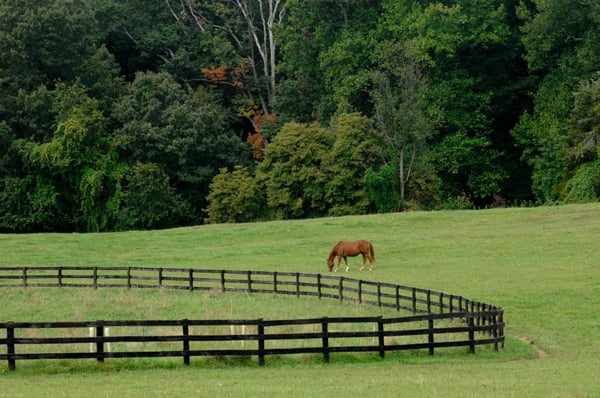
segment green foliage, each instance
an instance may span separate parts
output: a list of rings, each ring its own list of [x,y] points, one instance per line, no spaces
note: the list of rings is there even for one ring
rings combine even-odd
[[[576,170],[574,175],[567,183],[565,187],[564,199],[566,203],[577,202],[598,201],[600,198],[600,160],[594,160],[596,161],[586,163],[582,165]]]
[[[265,187],[268,213],[272,219],[313,217],[331,215],[364,214],[372,208],[364,183],[364,173],[375,162],[379,153],[376,135],[368,118],[356,113],[340,115],[333,119],[330,127],[326,128],[315,125],[304,125],[293,123],[285,124],[281,130],[265,151],[265,158],[258,166],[256,174],[259,183]]]
[[[554,68],[563,56],[572,52],[582,44],[582,39],[587,36],[589,31],[597,31],[596,27],[599,11],[590,0],[581,2],[575,7],[570,3],[562,0],[533,0],[528,2],[531,6],[527,7],[525,2],[521,2],[518,7],[519,17],[524,20],[522,41],[527,51],[525,58],[532,70],[548,70]]]
[[[445,138],[436,149],[435,162],[438,166],[440,176],[448,185],[441,188],[442,196],[454,197],[461,187],[466,187],[472,200],[492,196],[500,191],[500,184],[506,177],[504,170],[495,168],[494,164],[498,155],[493,151],[487,150],[492,144],[484,137],[470,137],[465,134],[456,134]]]
[[[266,187],[267,207],[272,218],[281,219],[296,218],[325,215],[327,207],[323,188],[328,180],[328,176],[322,167],[324,159],[334,141],[334,136],[328,130],[316,125],[303,125],[296,123],[287,123],[265,150],[265,159],[259,164],[256,175],[260,183]]]
[[[117,229],[162,229],[180,225],[188,218],[190,210],[189,206],[169,185],[169,178],[166,174],[158,165],[150,163],[137,163],[125,176],[121,194],[122,206],[117,217]]]
[[[123,175],[125,171],[125,165],[117,162],[115,153],[111,152],[101,157],[96,164],[94,168],[90,167],[84,170],[81,180],[80,186],[82,215],[85,222],[87,231],[105,231],[114,229],[120,208],[121,204],[121,195]]]
[[[349,108],[344,110],[348,112],[365,110],[364,92],[368,89],[369,79],[367,67],[370,63],[372,42],[360,32],[353,32],[347,29],[332,46],[320,54],[320,63],[323,70],[327,89],[331,94],[331,102],[336,109],[341,105],[348,104]]]
[[[277,30],[281,57],[278,66],[279,78],[281,82],[278,86],[275,104],[278,115],[285,121],[308,122],[315,120],[327,121],[334,113],[355,112],[369,114],[370,105],[364,91],[368,85],[367,73],[372,64],[371,57],[373,43],[370,30],[374,29],[381,10],[379,1],[346,0],[342,1],[322,0],[313,1],[289,0],[285,3],[287,9],[285,23]]]
[[[223,223],[246,222],[256,220],[261,218],[264,207],[264,198],[256,180],[245,167],[236,166],[233,171],[229,172],[226,168],[222,168],[219,174],[214,177],[210,185],[210,192],[207,198],[209,204],[207,209],[208,217],[204,220],[208,223]]]
[[[400,193],[398,174],[398,162],[393,162],[382,166],[376,172],[373,168],[369,168],[365,174],[365,183],[370,199],[377,208],[378,213],[396,212],[403,209],[403,200]]]
[[[570,139],[570,146],[567,150],[567,160],[575,164],[586,161],[596,159],[600,156],[600,80],[597,76],[596,79],[583,82],[574,94],[574,102],[571,120],[571,128],[569,133]]]
[[[323,163],[323,168],[329,179],[325,185],[325,198],[329,209],[327,215],[366,214],[372,207],[364,183],[364,173],[377,160],[380,153],[376,135],[370,120],[359,113],[351,113],[337,116],[333,119],[330,129],[334,133],[335,140],[331,149],[327,153]]]
[[[168,198],[160,201],[175,205],[173,222],[185,225],[202,223],[210,204],[210,185],[220,169],[258,171],[255,177],[266,206],[248,209],[230,219],[297,218],[361,213],[403,208],[474,207],[527,202],[547,203],[591,197],[594,163],[598,158],[598,73],[600,62],[600,9],[593,0],[581,0],[574,6],[566,0],[373,0],[315,0],[257,1],[191,2],[127,0],[0,0],[0,229],[12,231],[55,230],[84,231],[174,224],[131,215],[122,220],[123,194],[137,191],[134,207],[143,202],[141,186],[134,189],[136,179],[149,178],[158,187],[165,181],[136,171],[137,164],[154,165],[167,180]],[[396,161],[401,203],[381,176],[394,167]],[[270,158],[252,165],[252,152],[271,148]],[[236,197],[221,178],[214,188],[223,184],[223,203]],[[254,203],[251,183],[240,202]],[[277,135],[293,129],[297,138],[276,140]],[[378,129],[374,137],[369,123]]]
[[[63,224],[64,216],[61,210],[58,192],[50,182],[40,177],[29,175],[22,178],[4,178],[1,183],[0,198],[0,230],[21,232],[42,231],[58,231],[66,229]]]
[[[514,9],[501,1],[487,0],[483,1],[462,1],[458,3],[392,1],[384,2],[386,11],[381,18],[379,36],[384,40],[396,43],[414,60],[425,67],[424,71],[427,87],[423,95],[422,108],[426,118],[434,123],[435,131],[428,141],[428,148],[436,154],[430,157],[442,182],[440,196],[455,196],[464,193],[479,200],[480,206],[490,200],[491,195],[523,195],[522,191],[513,188],[528,182],[518,164],[518,151],[510,132],[522,111],[529,104],[528,89],[531,82],[521,56],[518,27],[515,23]],[[467,144],[464,148],[470,155],[455,157],[463,150],[457,148],[465,137],[486,143],[484,147]],[[482,170],[495,175],[491,184],[490,175],[483,177],[472,175]],[[454,172],[457,163],[465,172],[458,180]],[[392,49],[391,44],[383,49]],[[448,145],[449,140],[457,144]]]
[[[565,1],[552,0],[548,1],[533,1],[533,7],[527,8],[522,4],[519,9],[519,15],[525,22],[523,29],[523,42],[527,51],[526,58],[532,70],[541,70],[547,72],[535,96],[535,107],[533,113],[524,117],[514,135],[525,148],[524,158],[532,167],[532,183],[534,192],[539,202],[552,202],[560,199],[565,189],[564,185],[576,171],[581,163],[596,158],[593,147],[585,144],[587,137],[594,137],[593,122],[595,90],[593,82],[596,78],[600,58],[597,23],[600,17],[600,10],[589,2],[584,2],[577,7],[573,7]]]
[[[406,188],[411,179],[415,164],[422,162],[421,158],[428,138],[431,134],[435,124],[427,117],[423,102],[423,97],[426,86],[425,80],[422,75],[421,66],[409,55],[405,49],[394,43],[386,42],[378,48],[377,57],[379,68],[371,73],[373,88],[370,92],[374,105],[374,120],[382,139],[385,153],[397,164],[400,196],[403,201],[406,197]]]
[[[113,142],[122,159],[132,165],[137,162],[157,164],[168,175],[170,187],[177,188],[179,194],[192,206],[186,218],[186,223],[201,223],[201,209],[205,207],[209,184],[219,167],[232,166],[238,159],[244,147],[239,138],[226,129],[227,111],[218,105],[212,96],[206,94],[204,89],[200,88],[191,96],[167,73],[138,73],[135,81],[130,85],[127,95],[121,97],[115,108],[115,116],[122,126],[114,132]]]

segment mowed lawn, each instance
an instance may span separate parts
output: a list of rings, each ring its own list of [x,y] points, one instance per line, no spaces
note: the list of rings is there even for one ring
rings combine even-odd
[[[389,397],[594,397],[600,394],[600,204],[470,211],[421,212],[230,225],[212,225],[157,231],[96,234],[0,234],[0,267],[63,265],[182,267],[191,268],[298,271],[327,274],[326,259],[330,248],[339,240],[369,239],[375,245],[377,269],[359,272],[360,258],[351,258],[349,277],[408,285],[456,294],[504,307],[507,339],[504,351],[479,350],[475,355],[441,351],[431,358],[425,353],[407,353],[385,357],[332,355],[329,365],[319,359],[270,361],[262,368],[253,363],[223,362],[167,366],[159,361],[126,362],[116,359],[75,368],[49,360],[39,364],[17,363],[17,372],[9,372],[6,364],[0,362],[0,396],[194,396],[329,397],[366,396]],[[255,297],[228,294],[204,295],[196,292],[122,291],[39,289],[1,291],[0,320],[77,320],[132,316],[139,319],[141,310],[155,316],[225,318],[244,315],[287,318],[296,315],[334,316],[340,313],[380,314],[376,308],[357,308],[305,298]]]

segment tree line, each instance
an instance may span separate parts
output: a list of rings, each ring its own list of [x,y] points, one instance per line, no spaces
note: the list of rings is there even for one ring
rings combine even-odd
[[[0,231],[103,231],[162,228],[213,222],[239,222],[399,211],[407,209],[473,208],[595,201],[600,197],[600,4],[593,0],[222,0],[0,0]]]

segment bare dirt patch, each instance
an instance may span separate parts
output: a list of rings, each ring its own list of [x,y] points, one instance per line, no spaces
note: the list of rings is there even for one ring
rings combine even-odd
[[[523,342],[533,347],[537,353],[539,358],[544,358],[548,356],[548,353],[543,350],[537,345],[533,339],[527,337],[521,336],[519,336],[518,339]]]

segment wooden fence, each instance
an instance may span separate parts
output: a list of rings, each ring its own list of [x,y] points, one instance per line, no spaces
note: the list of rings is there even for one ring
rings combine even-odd
[[[0,322],[0,360],[7,360],[9,369],[15,369],[17,359],[92,358],[102,362],[106,358],[145,357],[182,357],[186,365],[192,356],[219,356],[242,355],[257,356],[260,366],[265,364],[265,356],[307,353],[322,354],[325,362],[333,352],[378,352],[381,357],[388,351],[427,349],[432,356],[436,348],[466,346],[473,354],[477,345],[493,345],[495,350],[504,343],[504,324],[502,308],[450,294],[401,285],[348,278],[342,276],[285,272],[216,270],[133,267],[0,267],[0,287],[23,287],[158,288],[232,292],[265,293],[318,297],[360,303],[409,311],[417,315],[392,318],[374,317],[359,317],[269,320],[168,320],[69,322]],[[68,337],[62,336],[38,337],[42,330],[70,330]],[[67,352],[49,348],[50,352],[29,352],[24,348],[55,346],[70,347]],[[28,337],[27,330],[36,329],[35,337]],[[91,344],[91,350],[81,349],[87,344]],[[92,329],[92,336],[81,333]],[[147,333],[157,328],[155,334]]]

